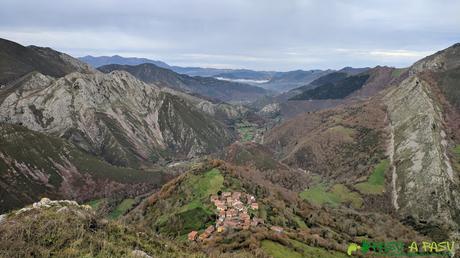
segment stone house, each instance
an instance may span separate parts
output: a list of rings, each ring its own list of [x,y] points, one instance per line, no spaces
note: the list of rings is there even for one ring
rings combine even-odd
[[[227,200],[227,205],[230,206],[232,206],[234,202],[234,199],[231,197],[227,197],[226,202]]]
[[[223,192],[222,195],[223,198],[226,198],[231,196],[231,192]]]
[[[237,217],[238,215],[238,211],[234,209],[230,209],[226,211],[226,217],[228,218]]]
[[[188,235],[188,240],[192,241],[196,241],[198,236],[198,232],[196,231],[191,231]]]
[[[239,212],[243,211],[244,208],[244,204],[240,201],[236,201],[233,203],[233,207],[239,211],[241,211]]]

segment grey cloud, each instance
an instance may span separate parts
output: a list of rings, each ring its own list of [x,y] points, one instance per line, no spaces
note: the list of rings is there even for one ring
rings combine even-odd
[[[41,1],[1,0],[0,5],[0,37],[8,38],[22,43],[49,46],[77,56],[88,54],[98,55],[119,54],[153,58],[180,65],[223,66],[270,70],[308,69],[315,68],[338,68],[345,65],[360,66],[386,65],[406,66],[423,56],[460,41],[460,2],[453,0],[440,1],[432,0],[383,1],[295,0],[280,1],[268,0],[158,0],[154,1],[88,0],[73,1],[45,0]]]

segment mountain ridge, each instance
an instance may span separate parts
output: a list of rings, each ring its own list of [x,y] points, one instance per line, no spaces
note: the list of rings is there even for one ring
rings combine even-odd
[[[171,88],[208,97],[225,101],[248,101],[268,94],[270,93],[262,88],[245,84],[219,80],[211,77],[191,77],[187,75],[178,74],[171,70],[159,67],[152,64],[141,64],[136,66],[120,65],[112,65],[102,66],[97,69],[105,73],[117,70],[125,70],[144,82],[157,84],[163,87],[171,87]]]
[[[65,75],[68,73],[78,71],[84,73],[89,73],[93,70],[86,64],[77,60],[66,54],[55,51],[50,48],[43,48],[35,46],[31,46],[25,47],[15,42],[0,38],[0,85],[4,85],[11,81],[19,78],[33,71],[37,71],[49,76],[60,77]]]

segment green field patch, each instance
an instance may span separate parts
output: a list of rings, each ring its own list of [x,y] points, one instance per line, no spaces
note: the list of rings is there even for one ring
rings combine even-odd
[[[358,193],[350,191],[346,186],[341,184],[337,184],[332,187],[328,190],[324,184],[320,183],[310,188],[305,190],[299,194],[302,199],[314,204],[319,205],[324,205],[324,204],[336,207],[341,204],[350,203],[354,208],[358,208],[362,207],[363,201],[361,197]]]
[[[329,129],[329,131],[342,136],[347,141],[353,141],[353,138],[356,133],[356,132],[354,129],[345,127],[338,125],[340,126],[335,126]]]
[[[113,211],[108,215],[109,219],[116,219],[123,215],[129,210],[132,208],[135,203],[135,200],[130,198],[126,199],[124,199],[121,203],[117,205]]]
[[[202,175],[194,176],[187,182],[191,187],[193,189],[193,193],[194,199],[198,199],[209,198],[209,195],[217,193],[223,186],[224,178],[221,174],[219,170],[215,168],[207,172]]]
[[[215,194],[223,188],[224,178],[219,170],[215,168],[201,174],[189,174],[178,189],[177,194],[172,198],[161,200],[162,206],[150,212],[157,214],[154,220],[154,226],[158,231],[174,237],[179,237],[190,232],[192,230],[200,230],[205,228],[213,219],[215,206],[210,201],[210,195]]]
[[[344,254],[336,251],[328,251],[324,249],[316,247],[313,247],[298,241],[294,240],[289,240],[289,242],[298,250],[302,250],[303,252],[303,256],[301,257],[312,258],[320,257],[323,258],[342,258],[349,257]]]
[[[279,243],[271,241],[272,240],[265,240],[261,241],[261,246],[262,248],[266,253],[274,258],[300,258],[304,257],[301,253],[297,252],[294,250]]]
[[[376,166],[366,182],[359,183],[354,186],[359,191],[364,194],[382,194],[384,191],[385,172],[388,170],[389,166],[389,161],[385,159],[385,160],[380,161],[380,163]]]
[[[300,229],[304,229],[308,228],[308,227],[302,218],[296,215],[294,215],[293,219],[294,221]]]
[[[345,185],[339,184],[337,184],[332,187],[331,192],[332,195],[339,200],[340,203],[350,203],[353,208],[361,208],[363,204],[363,200],[360,195],[359,193],[350,191]]]
[[[269,240],[264,240],[260,242],[262,248],[266,253],[274,258],[319,258],[317,257],[326,258],[343,258],[348,256],[339,252],[332,251],[328,251],[324,249],[316,247],[309,246],[305,244],[295,240],[288,240],[292,246],[286,246],[277,242]]]
[[[194,207],[196,208],[189,209],[182,212],[176,213],[174,215],[170,216],[159,225],[161,227],[160,232],[169,233],[174,232],[180,236],[188,233],[193,230],[198,230],[203,229],[207,222],[211,220],[211,214],[206,210],[202,207]]]
[[[253,140],[257,130],[256,125],[251,123],[245,122],[241,122],[243,123],[237,123],[237,130],[240,136],[242,142],[246,142],[251,141]]]

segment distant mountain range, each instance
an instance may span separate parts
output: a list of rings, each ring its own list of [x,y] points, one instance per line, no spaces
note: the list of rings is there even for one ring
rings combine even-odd
[[[79,59],[95,68],[106,65],[114,64],[123,65],[138,65],[146,63],[150,63],[162,68],[166,68],[181,74],[185,74],[190,76],[219,77],[226,77],[230,79],[266,79],[267,74],[275,73],[273,72],[259,72],[250,70],[242,69],[224,69],[212,68],[190,67],[171,66],[161,61],[144,58],[130,57],[122,57],[118,55],[110,56],[100,56],[96,57],[88,55],[89,56],[80,57]]]
[[[127,71],[142,81],[155,84],[164,87],[171,88],[193,94],[197,94],[204,97],[228,102],[244,102],[253,101],[261,97],[272,94],[270,92],[262,88],[246,84],[222,80],[211,77],[206,77],[196,76],[192,77],[184,74],[180,74],[168,69],[159,67],[151,63],[146,63],[134,66],[128,65],[119,65],[115,64],[102,66],[97,69],[103,72],[107,73],[118,70]]]
[[[213,68],[187,67],[171,66],[162,61],[133,57],[123,57],[116,55],[114,56],[101,56],[97,57],[91,56],[80,57],[79,59],[89,64],[95,68],[107,65],[117,64],[118,65],[127,65],[134,66],[146,63],[153,64],[161,68],[165,68],[180,74],[184,74],[189,76],[212,77],[222,80],[249,84],[261,87],[276,92],[285,92],[295,88],[303,86],[324,75],[334,72],[334,70],[298,70],[285,72],[273,71],[257,71],[246,69],[223,69]],[[345,67],[341,71],[351,75],[364,71],[369,68],[359,68]]]
[[[113,64],[133,65],[137,65],[145,63],[151,63],[164,68],[169,68],[171,67],[167,64],[161,61],[153,60],[145,58],[129,57],[123,57],[118,55],[108,56],[100,56],[96,57],[89,55],[83,57],[77,58],[95,68],[106,65]]]

